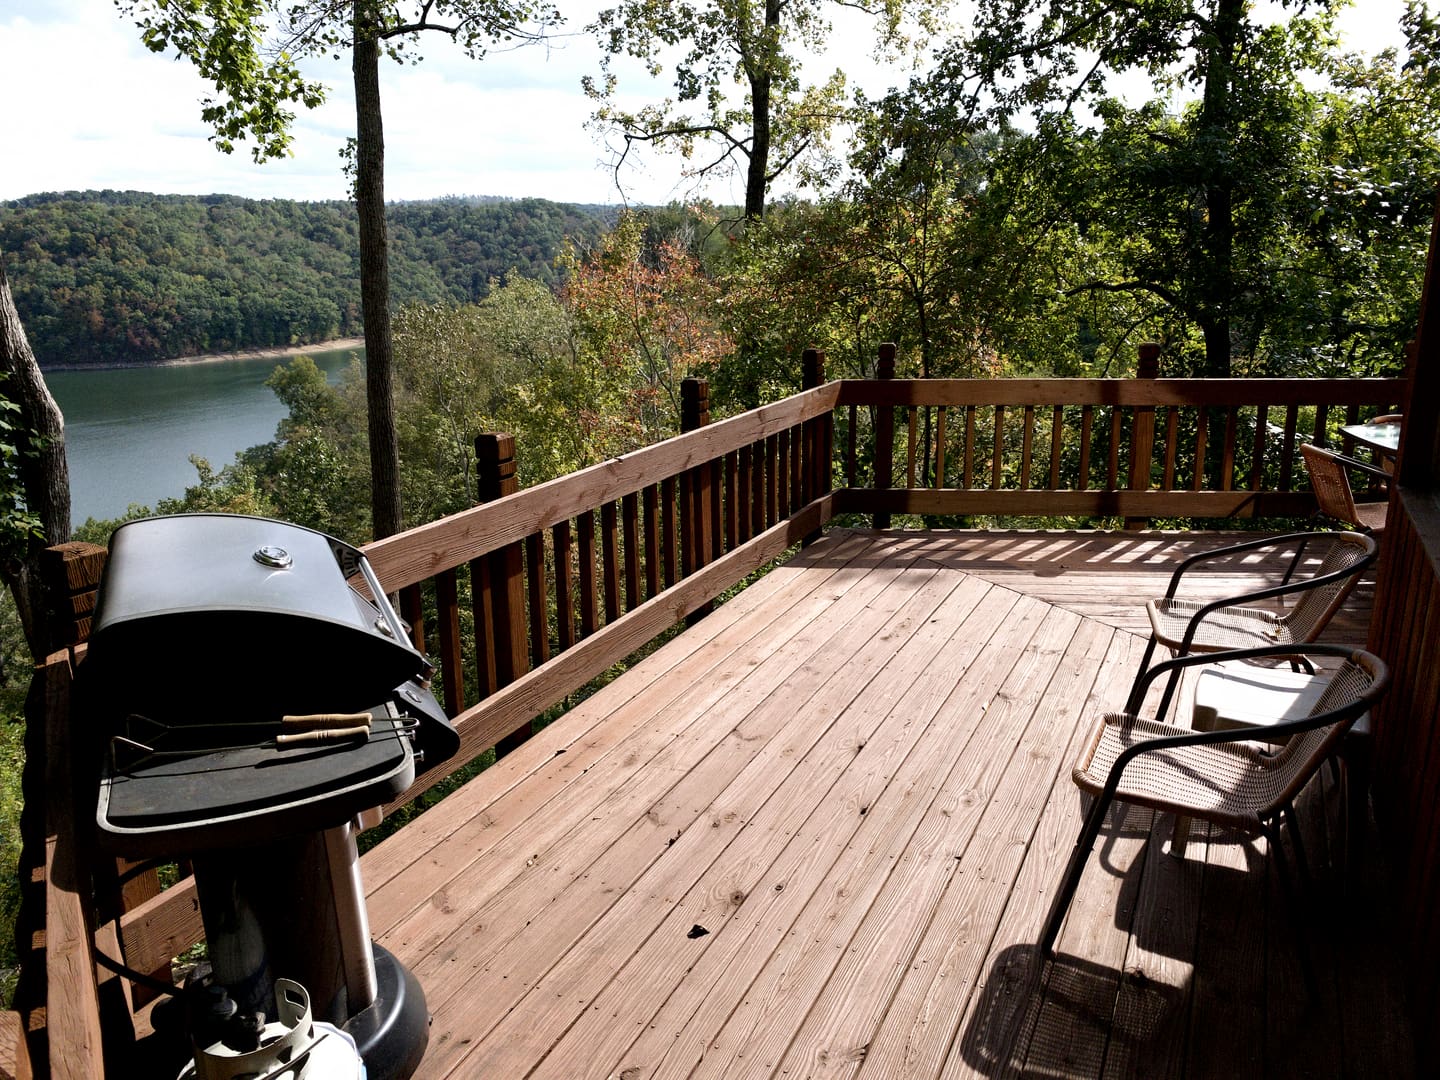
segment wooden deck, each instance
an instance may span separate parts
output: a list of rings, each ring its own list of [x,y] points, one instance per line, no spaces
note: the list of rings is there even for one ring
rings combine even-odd
[[[491,1078],[1089,1076],[1412,1076],[1414,1071],[1379,911],[1363,871],[1345,884],[1325,866],[1327,801],[1311,799],[1312,928],[1323,993],[1308,1004],[1298,974],[1296,945],[1260,844],[1198,833],[1183,863],[1160,852],[1169,824],[1135,812],[1103,832],[1051,964],[1037,964],[1033,943],[1079,823],[1080,802],[1067,774],[1090,716],[1125,696],[1143,644],[1134,634],[1140,599],[1158,591],[1180,551],[1216,545],[1216,535],[832,532],[742,592],[365,856],[372,932],[419,976],[435,1018],[421,1076]],[[1220,592],[1276,571],[1257,563],[1210,576]],[[1332,637],[1361,641],[1369,592]]]

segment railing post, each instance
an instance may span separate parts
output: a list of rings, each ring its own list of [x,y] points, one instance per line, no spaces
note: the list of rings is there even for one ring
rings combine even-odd
[[[801,474],[802,482],[801,503],[806,505],[830,492],[833,445],[833,412],[825,416],[805,421],[802,428],[804,466]],[[802,356],[802,389],[809,390],[817,388],[825,382],[825,352],[811,348],[805,350]],[[803,537],[802,546],[808,546],[821,538],[822,530],[817,530]]]
[[[713,560],[712,543],[712,472],[709,462],[701,462],[681,476],[681,522],[682,576],[689,576]],[[690,377],[681,381],[681,433],[691,432],[709,424],[708,380]],[[687,624],[692,625],[713,609],[713,603],[707,602],[687,616]]]
[[[877,495],[881,495],[893,486],[894,406],[881,404],[877,409],[875,424],[874,469],[874,482]],[[895,376],[896,345],[892,343],[880,344],[876,373],[877,379],[890,380]],[[888,529],[891,523],[891,514],[887,511],[876,511],[873,516],[874,529]]]
[[[1154,450],[1155,428],[1155,412],[1153,404],[1134,408],[1130,445],[1128,491],[1148,491],[1150,486]],[[1161,346],[1155,342],[1144,342],[1139,345],[1136,379],[1153,380],[1158,377]],[[1125,525],[1126,530],[1142,530],[1148,527],[1149,519],[1145,517],[1126,517]]]
[[[475,603],[477,611],[489,608],[494,619],[490,627],[476,626],[477,648],[493,649],[494,686],[482,688],[490,692],[509,684],[528,671],[527,633],[522,545],[517,541],[485,556],[481,582],[472,581],[472,589],[488,590],[488,597],[476,597],[477,602],[488,598],[489,604]],[[505,433],[484,433],[475,438],[478,500],[485,504],[518,491],[515,461],[515,441],[513,435]],[[495,745],[498,759],[531,736],[531,726],[528,721]],[[476,657],[483,679],[491,667],[488,657]]]

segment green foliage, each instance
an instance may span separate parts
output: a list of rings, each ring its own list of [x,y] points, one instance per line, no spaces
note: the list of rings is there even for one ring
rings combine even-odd
[[[147,362],[181,356],[321,342],[361,333],[357,226],[354,207],[347,203],[89,192],[31,196],[0,208],[0,249],[5,251],[17,307],[41,366]],[[540,201],[454,199],[388,206],[392,295],[397,303],[476,301],[487,294],[492,282],[516,273],[554,283],[555,261],[568,237],[592,239],[603,231],[605,211]]]
[[[0,865],[9,868],[18,866],[20,853],[20,816],[24,804],[21,787],[24,765],[24,722],[13,719],[0,719]],[[16,874],[8,872],[0,876],[0,1003],[7,1007],[12,999],[18,972],[13,930],[20,906],[20,883]]]
[[[1241,0],[1153,0],[1117,6],[1096,0],[983,0],[972,35],[941,50],[938,74],[875,103],[851,161],[865,179],[851,194],[855,205],[884,208],[867,226],[872,238],[909,216],[908,247],[922,254],[905,260],[917,320],[921,295],[939,320],[914,329],[923,369],[931,330],[950,324],[954,337],[938,354],[991,353],[1002,370],[1119,374],[1137,339],[1162,341],[1167,374],[1332,374],[1397,371],[1404,342],[1412,333],[1436,168],[1440,165],[1437,81],[1425,60],[1436,51],[1434,23],[1414,4],[1404,22],[1416,60],[1402,67],[1393,54],[1366,62],[1337,52],[1327,0],[1289,5],[1286,18],[1263,21]],[[1109,95],[1109,80],[1126,73],[1149,76],[1156,96],[1134,108]],[[1021,135],[1005,125],[1022,114],[1031,130]],[[979,320],[946,308],[963,298]],[[972,168],[954,171],[969,154]]]
[[[34,540],[44,539],[41,521],[26,505],[23,482],[19,470],[25,443],[20,405],[9,397],[6,387],[9,377],[0,372],[0,561],[23,557]]]
[[[697,176],[728,168],[746,177],[746,217],[762,217],[769,184],[784,171],[796,174],[802,184],[820,186],[834,174],[836,163],[828,145],[833,128],[848,117],[845,73],[837,69],[822,82],[805,83],[799,61],[804,50],[821,51],[830,31],[824,0],[794,0],[757,4],[742,0],[625,0],[601,11],[589,27],[606,51],[601,79],[586,76],[583,86],[595,104],[594,121],[603,129],[616,131],[623,141],[621,163],[635,144],[653,144],[691,159],[702,145],[710,155],[693,169]],[[652,77],[671,66],[675,97],[633,109],[623,104],[610,58],[628,56],[644,60]],[[911,11],[931,30],[940,4],[897,0],[856,0],[845,5],[874,15],[879,48],[900,46],[902,22]]]
[[[142,41],[152,52],[165,53],[172,49],[191,59],[200,75],[215,86],[218,96],[202,100],[202,119],[216,130],[211,139],[224,154],[233,152],[235,142],[253,138],[252,156],[257,163],[289,154],[291,112],[285,106],[296,102],[309,110],[324,102],[324,85],[304,79],[287,51],[267,50],[263,38],[264,17],[271,5],[262,0],[116,0],[116,7],[140,27]]]

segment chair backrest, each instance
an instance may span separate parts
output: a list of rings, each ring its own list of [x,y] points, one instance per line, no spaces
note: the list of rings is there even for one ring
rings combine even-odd
[[[1272,758],[1276,770],[1269,775],[1274,788],[1272,805],[1280,805],[1294,798],[1320,764],[1335,750],[1338,741],[1358,718],[1375,705],[1388,687],[1388,671],[1382,660],[1368,652],[1357,649],[1342,663],[1310,710],[1310,718],[1330,713],[1331,723],[1294,735]]]
[[[1287,625],[1296,642],[1311,642],[1315,640],[1352,590],[1360,574],[1375,558],[1378,546],[1372,537],[1354,532],[1327,533],[1330,544],[1313,577],[1323,577],[1333,574],[1338,575],[1336,579],[1298,593],[1295,605],[1282,619]]]
[[[1320,512],[1337,521],[1354,526],[1361,522],[1344,463],[1331,451],[1307,443],[1301,444],[1300,449]]]

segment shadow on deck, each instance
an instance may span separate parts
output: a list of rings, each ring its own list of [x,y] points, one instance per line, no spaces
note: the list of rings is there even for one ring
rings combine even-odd
[[[662,647],[365,857],[372,931],[420,977],[435,1018],[422,1077],[856,1076],[860,1077],[1412,1075],[1411,1046],[1381,913],[1367,890],[1372,847],[1357,843],[1351,874],[1340,872],[1337,794],[1314,785],[1303,811],[1314,880],[1301,928],[1321,972],[1322,995],[1310,1003],[1302,990],[1293,924],[1259,842],[1199,832],[1182,862],[1160,852],[1169,823],[1135,810],[1110,822],[1089,865],[1052,963],[1039,963],[1033,943],[1079,824],[1080,799],[1067,774],[1091,717],[1124,699],[1140,655],[1141,600],[1163,591],[1170,567],[1185,553],[1226,542],[1219,534],[862,533],[836,529]],[[1255,561],[1207,577],[1215,596],[1255,587],[1284,569]],[[1361,644],[1371,596],[1365,587],[1328,638]]]

